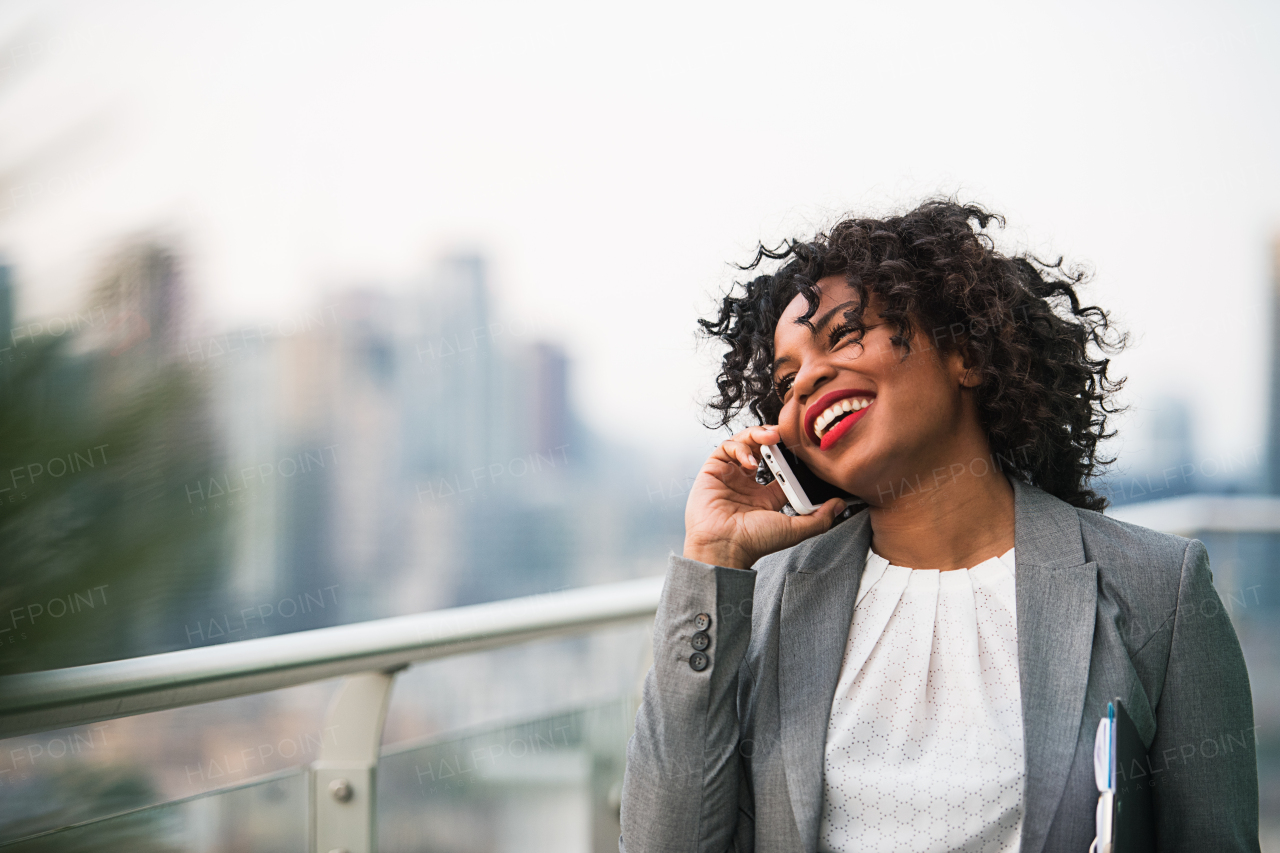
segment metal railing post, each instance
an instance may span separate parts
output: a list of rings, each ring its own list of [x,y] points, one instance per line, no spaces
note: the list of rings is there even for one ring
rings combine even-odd
[[[375,778],[388,702],[397,669],[360,673],[345,678],[328,709],[319,757],[311,765],[311,848],[314,853],[373,853],[376,849],[376,791]]]

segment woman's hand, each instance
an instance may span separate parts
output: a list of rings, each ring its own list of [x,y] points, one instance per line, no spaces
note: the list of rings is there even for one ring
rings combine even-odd
[[[684,557],[715,565],[747,570],[763,556],[789,547],[829,529],[838,513],[845,509],[845,502],[837,497],[829,500],[809,515],[789,516],[779,511],[788,501],[776,480],[764,486],[755,481],[761,445],[779,443],[781,437],[776,426],[755,426],[744,430],[725,441],[713,452],[696,477],[686,504]]]

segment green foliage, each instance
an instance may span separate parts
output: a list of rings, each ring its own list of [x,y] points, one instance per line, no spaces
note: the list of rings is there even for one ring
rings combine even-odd
[[[64,667],[162,650],[176,636],[185,614],[215,589],[226,537],[217,519],[189,515],[184,486],[209,475],[215,453],[204,380],[181,360],[166,357],[156,342],[145,340],[120,352],[87,347],[75,334],[21,341],[5,352],[0,371],[0,491],[0,537],[0,673]]]

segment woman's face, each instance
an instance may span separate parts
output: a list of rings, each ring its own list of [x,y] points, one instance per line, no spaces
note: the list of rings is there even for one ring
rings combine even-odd
[[[811,321],[817,334],[794,322],[809,306],[802,295],[797,295],[786,309],[775,330],[774,379],[784,402],[777,423],[784,442],[820,477],[877,506],[883,506],[899,494],[901,482],[965,459],[981,448],[969,447],[976,440],[986,446],[974,402],[961,394],[966,372],[960,353],[939,354],[929,330],[915,328],[910,355],[903,359],[904,349],[890,342],[895,329],[879,317],[880,300],[873,296],[863,319],[868,328],[862,339],[845,324],[844,313],[857,305],[858,296],[840,274],[820,279],[821,302]]]

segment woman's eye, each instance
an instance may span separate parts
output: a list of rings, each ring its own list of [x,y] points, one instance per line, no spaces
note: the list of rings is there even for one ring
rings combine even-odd
[[[834,346],[848,336],[852,334],[856,334],[858,331],[853,325],[845,324],[836,328],[831,332],[830,339],[830,345]]]
[[[788,376],[775,383],[776,390],[779,398],[784,398],[790,389],[794,377]]]

